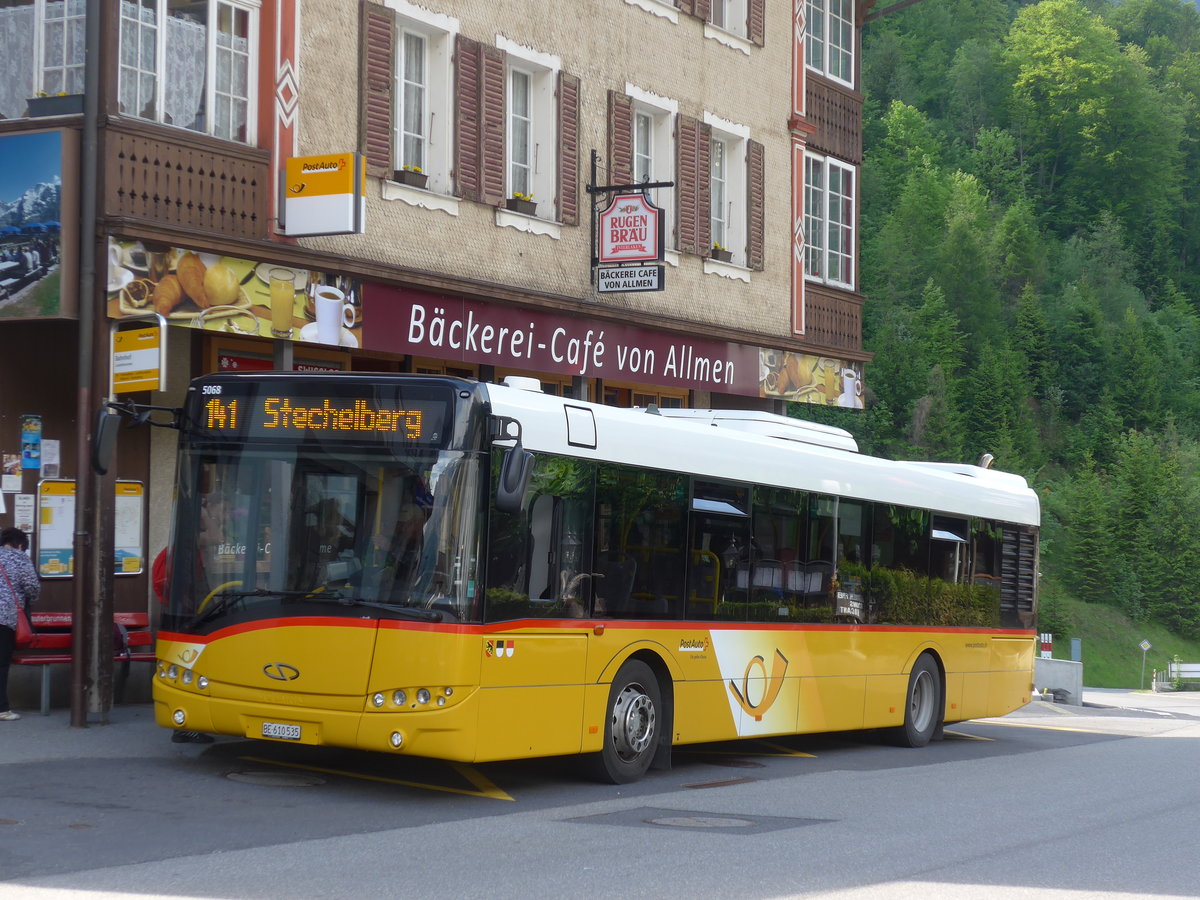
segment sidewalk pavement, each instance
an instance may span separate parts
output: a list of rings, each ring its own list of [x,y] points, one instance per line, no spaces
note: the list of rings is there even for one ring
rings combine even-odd
[[[1084,707],[1116,708],[1144,710],[1161,714],[1200,717],[1200,692],[1194,691],[1164,692],[1158,693],[1147,690],[1136,690],[1093,688],[1084,687],[1083,692]]]
[[[208,745],[171,743],[171,731],[155,724],[152,704],[146,703],[115,706],[108,715],[108,724],[90,724],[84,728],[71,728],[69,709],[52,709],[50,715],[42,716],[36,711],[20,711],[22,718],[14,722],[0,722],[0,764],[4,765],[51,760],[121,758],[175,758],[181,755],[198,755]]]

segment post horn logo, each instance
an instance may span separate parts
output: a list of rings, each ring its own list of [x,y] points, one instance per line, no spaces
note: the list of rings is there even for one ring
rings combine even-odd
[[[300,674],[299,670],[292,666],[277,662],[268,664],[263,667],[263,671],[266,676],[272,679],[282,681],[289,681],[297,679]]]
[[[758,654],[750,660],[744,674],[741,691],[732,678],[728,684],[734,697],[742,709],[759,722],[776,700],[783,684],[788,661],[777,648],[773,660],[772,671],[768,679],[764,658]],[[756,667],[761,673],[760,677],[766,679],[765,692],[757,704],[750,701],[750,681]]]

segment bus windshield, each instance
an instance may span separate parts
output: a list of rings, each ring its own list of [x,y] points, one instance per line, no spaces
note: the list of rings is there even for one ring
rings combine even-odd
[[[233,453],[215,449],[186,448],[182,451],[174,547],[162,627],[168,631],[203,634],[238,623],[302,616],[411,619],[432,622],[479,622],[480,600],[475,586],[483,481],[479,455],[433,448],[402,455],[372,448],[339,447],[336,452],[310,445],[250,444]]]

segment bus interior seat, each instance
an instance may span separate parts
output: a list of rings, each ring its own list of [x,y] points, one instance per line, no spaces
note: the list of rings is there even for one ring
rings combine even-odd
[[[597,562],[596,572],[599,577],[594,580],[596,599],[596,615],[604,614],[627,613],[631,611],[633,586],[636,575],[636,561],[630,558],[617,560],[601,560]]]

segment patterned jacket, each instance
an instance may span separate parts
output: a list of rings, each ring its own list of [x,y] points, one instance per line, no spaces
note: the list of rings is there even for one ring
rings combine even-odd
[[[0,574],[0,624],[15,629],[17,617],[16,603],[19,597],[27,610],[38,597],[40,590],[40,581],[33,563],[23,552],[11,547],[0,547],[0,564],[7,574],[7,580]],[[18,594],[13,597],[13,589]]]

